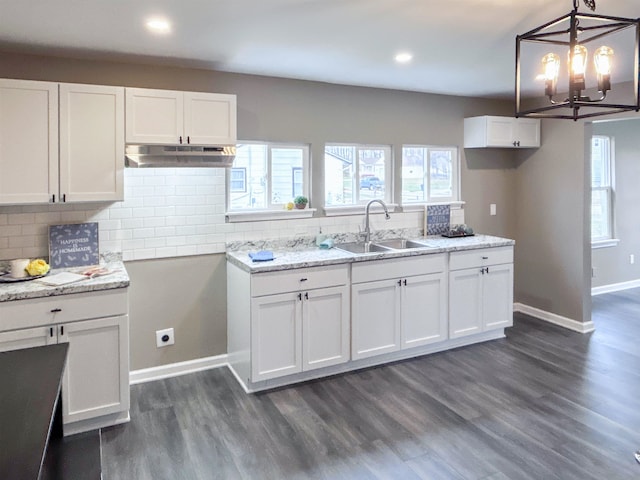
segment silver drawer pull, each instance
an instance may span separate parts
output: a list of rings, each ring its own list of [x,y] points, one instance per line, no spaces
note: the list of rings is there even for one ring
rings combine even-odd
[[[56,309],[52,309],[51,312],[52,313],[58,313],[62,311],[62,309],[60,308],[54,308]]]
[[[483,261],[484,260],[486,260],[490,257],[486,256],[482,256]]]
[[[302,278],[301,277],[300,282],[304,282],[308,280],[307,278]]]

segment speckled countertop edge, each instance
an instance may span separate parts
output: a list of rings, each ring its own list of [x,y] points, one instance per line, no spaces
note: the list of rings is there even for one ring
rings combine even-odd
[[[116,260],[100,265],[114,271],[111,274],[97,277],[57,287],[45,285],[34,280],[14,283],[4,283],[0,284],[0,303],[11,301],[89,292],[122,288],[127,288],[130,284],[130,279],[122,261]],[[88,267],[83,267],[78,269],[56,270],[52,270],[51,275],[63,271],[82,271]]]
[[[429,242],[430,246],[425,248],[356,254],[336,249],[325,250],[309,246],[303,249],[273,248],[274,260],[265,262],[253,262],[248,256],[249,251],[256,252],[257,248],[237,249],[226,253],[227,260],[231,263],[248,272],[253,273],[273,272],[295,268],[314,267],[367,261],[444,253],[467,250],[515,245],[515,240],[487,235],[476,235],[471,237],[457,238],[447,238],[435,236],[421,237],[412,237],[412,239]]]

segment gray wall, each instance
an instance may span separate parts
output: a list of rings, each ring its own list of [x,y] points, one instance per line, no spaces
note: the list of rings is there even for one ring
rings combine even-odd
[[[323,186],[322,165],[323,147],[324,142],[371,142],[393,145],[396,155],[403,143],[410,143],[463,146],[463,117],[489,114],[512,115],[512,102],[445,96],[346,86],[190,69],[0,53],[0,77],[227,93],[238,94],[238,134],[240,139],[307,142],[312,145],[312,195],[322,195]],[[221,255],[134,262],[126,264],[132,279],[130,302],[132,370],[225,353],[226,311],[221,294],[225,289],[225,274]],[[510,150],[462,150],[462,197],[466,202],[466,221],[480,232],[517,238],[516,219],[521,217],[517,209],[517,179],[525,177],[516,171],[515,153]],[[176,346],[158,350],[153,346],[155,330],[176,325]],[[532,284],[519,279],[527,268],[516,265],[517,293],[531,300],[540,297]],[[489,217],[489,203],[497,203],[498,216]],[[547,277],[541,272],[535,276],[545,282]],[[573,261],[577,253],[573,251],[568,262]],[[567,308],[550,302],[564,312]],[[547,147],[539,155],[553,151]],[[536,165],[539,161],[534,159],[527,164]],[[518,255],[518,261],[529,258]],[[208,267],[203,270],[199,268],[200,263]]]
[[[592,279],[592,286],[599,286],[608,285],[640,279],[640,217],[636,209],[640,203],[640,190],[638,186],[640,182],[640,119],[634,119],[597,123],[593,123],[593,135],[610,135],[614,142],[615,184],[614,199],[615,237],[621,241],[617,246],[597,249],[592,249],[592,265],[596,274]],[[630,253],[636,256],[636,263],[631,266],[629,258]]]

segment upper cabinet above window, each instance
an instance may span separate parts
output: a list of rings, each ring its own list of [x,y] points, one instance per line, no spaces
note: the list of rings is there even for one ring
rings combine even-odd
[[[540,148],[540,119],[493,116],[478,116],[464,119],[464,148]]]
[[[198,145],[235,145],[237,141],[236,95],[128,88],[126,88],[126,140],[127,144]]]

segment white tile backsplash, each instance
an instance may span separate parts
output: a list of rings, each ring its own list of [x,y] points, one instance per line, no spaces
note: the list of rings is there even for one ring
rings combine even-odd
[[[357,232],[363,227],[363,215],[238,223],[225,223],[225,171],[221,169],[125,169],[125,201],[112,203],[66,204],[15,206],[0,206],[0,261],[22,257],[31,258],[48,256],[48,225],[94,221],[99,222],[101,251],[121,252],[124,260],[133,260],[219,253],[225,252],[225,242],[277,239],[315,235],[321,229],[325,234]],[[422,228],[425,215],[421,212],[393,213],[389,221],[380,214],[371,216],[372,229]],[[464,210],[452,210],[452,223],[464,223]]]

